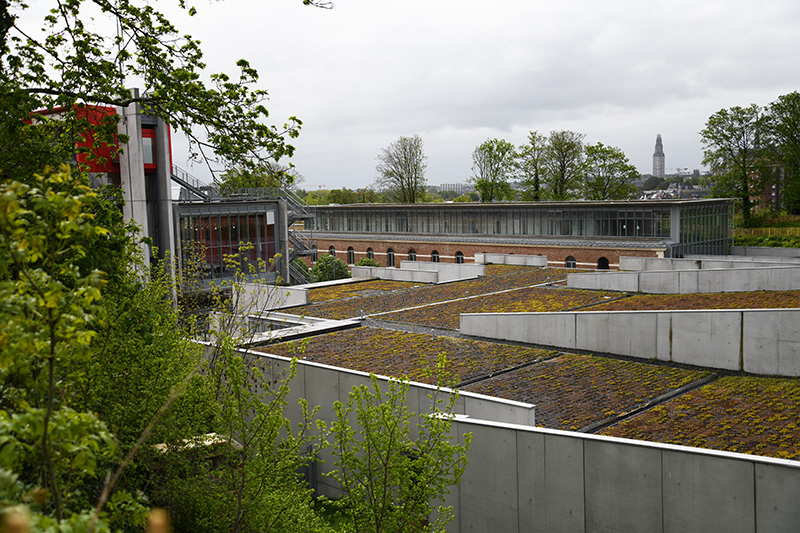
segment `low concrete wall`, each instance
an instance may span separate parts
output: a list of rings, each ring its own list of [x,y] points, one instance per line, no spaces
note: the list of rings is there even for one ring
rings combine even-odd
[[[437,283],[439,279],[439,273],[435,270],[425,270],[401,269],[388,267],[378,267],[352,266],[352,277],[374,277],[383,280],[405,281],[421,283]]]
[[[616,354],[645,359],[656,359],[706,367],[768,375],[800,377],[800,309],[768,309],[762,310],[636,311],[612,312],[500,313],[461,314],[461,333],[471,336],[559,347],[564,349]]]
[[[620,271],[644,271],[685,270],[714,269],[726,268],[730,269],[739,268],[768,267],[778,267],[787,266],[798,262],[798,259],[788,258],[750,258],[744,257],[738,258],[730,256],[691,256],[677,259],[667,258],[620,257]]]
[[[571,288],[666,294],[718,293],[722,292],[767,291],[800,290],[800,266],[786,266],[766,267],[756,266],[752,263],[745,263],[739,268],[730,268],[650,271],[632,272],[605,272],[577,273],[568,275],[567,286]]]
[[[769,263],[782,265],[787,264],[795,264],[800,263],[800,256],[794,257],[795,256],[742,255],[714,256],[710,255],[688,255],[684,257],[690,259],[715,260],[734,261],[740,263]],[[790,251],[795,249],[786,249]]]
[[[796,497],[800,492],[800,462],[656,443],[651,443],[533,427],[531,405],[462,392],[457,407],[458,414],[451,432],[459,441],[465,433],[473,433],[468,464],[459,486],[453,487],[444,504],[453,506],[455,517],[447,529],[451,532],[486,531],[579,532],[630,531],[665,532],[671,531],[768,532],[795,531],[800,518]],[[333,401],[344,401],[353,386],[370,383],[367,374],[299,360],[287,408],[287,415],[293,422],[300,421],[301,411],[296,402],[303,397],[313,406],[322,406],[317,417],[328,422],[334,418]],[[408,408],[416,413],[426,409],[430,386],[412,383],[408,399]],[[323,455],[326,462],[317,469],[315,479],[320,492],[334,497],[340,490],[320,472],[333,467],[332,457]],[[249,351],[261,359],[274,379],[288,368],[288,359]]]
[[[438,282],[441,283],[484,276],[486,275],[486,265],[482,264],[468,263],[440,263],[413,261],[401,261],[400,266],[401,269],[419,270],[433,270],[438,272]]]
[[[243,313],[257,313],[268,310],[309,304],[309,292],[307,288],[278,286],[274,285],[259,283],[242,283],[242,298],[243,306],[239,311]]]
[[[536,428],[528,428],[468,419],[455,422],[454,434],[473,433],[469,456],[470,461],[459,486],[454,488],[447,502],[454,506],[456,518],[447,531],[558,532],[612,532],[635,531],[662,533],[680,531],[713,532],[794,532],[800,522],[800,508],[795,500],[800,491],[800,462],[669,445]]]
[[[494,264],[517,265],[541,267],[547,267],[547,256],[539,255],[534,256],[530,255],[502,254],[482,253],[475,253],[475,262],[485,264],[489,263]]]
[[[733,255],[754,256],[762,256],[785,257],[800,258],[800,248],[768,247],[748,247],[734,246],[731,251]]]
[[[401,261],[399,268],[352,266],[352,277],[378,277],[385,280],[408,281],[422,283],[440,283],[485,276],[486,266],[482,264],[467,263],[463,264],[410,261]]]

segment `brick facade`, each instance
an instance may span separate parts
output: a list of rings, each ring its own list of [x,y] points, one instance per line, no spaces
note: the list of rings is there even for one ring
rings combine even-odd
[[[399,267],[401,261],[409,260],[409,251],[413,250],[416,254],[416,261],[430,261],[433,250],[439,253],[440,262],[456,262],[456,253],[461,252],[464,257],[464,262],[473,262],[476,253],[496,253],[526,255],[546,255],[550,266],[564,266],[568,257],[574,257],[577,268],[598,268],[598,262],[603,258],[608,260],[611,269],[618,268],[619,256],[652,257],[663,257],[663,247],[655,245],[651,248],[594,247],[544,246],[482,243],[444,242],[398,241],[385,241],[358,239],[315,239],[319,254],[329,253],[330,246],[334,248],[336,257],[348,263],[348,248],[353,248],[353,263],[367,256],[367,248],[372,248],[375,260],[383,266],[388,266],[388,253],[390,249],[394,251],[395,265]]]

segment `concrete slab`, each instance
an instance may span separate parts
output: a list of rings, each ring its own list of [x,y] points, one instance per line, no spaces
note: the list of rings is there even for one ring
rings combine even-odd
[[[800,476],[796,470],[776,465],[758,463],[754,465],[755,474],[756,525],[755,530],[759,532],[790,533],[796,532],[800,521],[800,505],[798,505],[798,495],[800,495]]]
[[[620,532],[625,531],[662,532],[661,451],[619,442],[609,442],[584,440],[586,531]]]
[[[732,370],[742,370],[740,358],[741,326],[741,311],[691,311],[672,313],[672,360],[676,362]]]
[[[755,517],[755,507],[752,464],[744,461],[666,450],[662,452],[664,532],[681,531],[754,531]]]

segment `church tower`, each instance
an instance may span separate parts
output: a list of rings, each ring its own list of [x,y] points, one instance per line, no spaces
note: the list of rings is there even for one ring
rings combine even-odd
[[[652,175],[661,178],[665,178],[665,155],[663,149],[661,134],[657,134],[656,142],[655,147],[655,151],[653,157],[653,170]]]

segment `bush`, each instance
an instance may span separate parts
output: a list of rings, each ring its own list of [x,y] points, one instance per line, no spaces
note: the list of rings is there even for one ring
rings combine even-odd
[[[356,263],[356,266],[377,267],[381,266],[377,261],[372,258],[365,257],[361,259]]]
[[[347,266],[342,260],[330,255],[322,255],[314,265],[311,271],[311,273],[315,281],[328,281],[338,279],[343,279],[350,278],[351,276]]]

